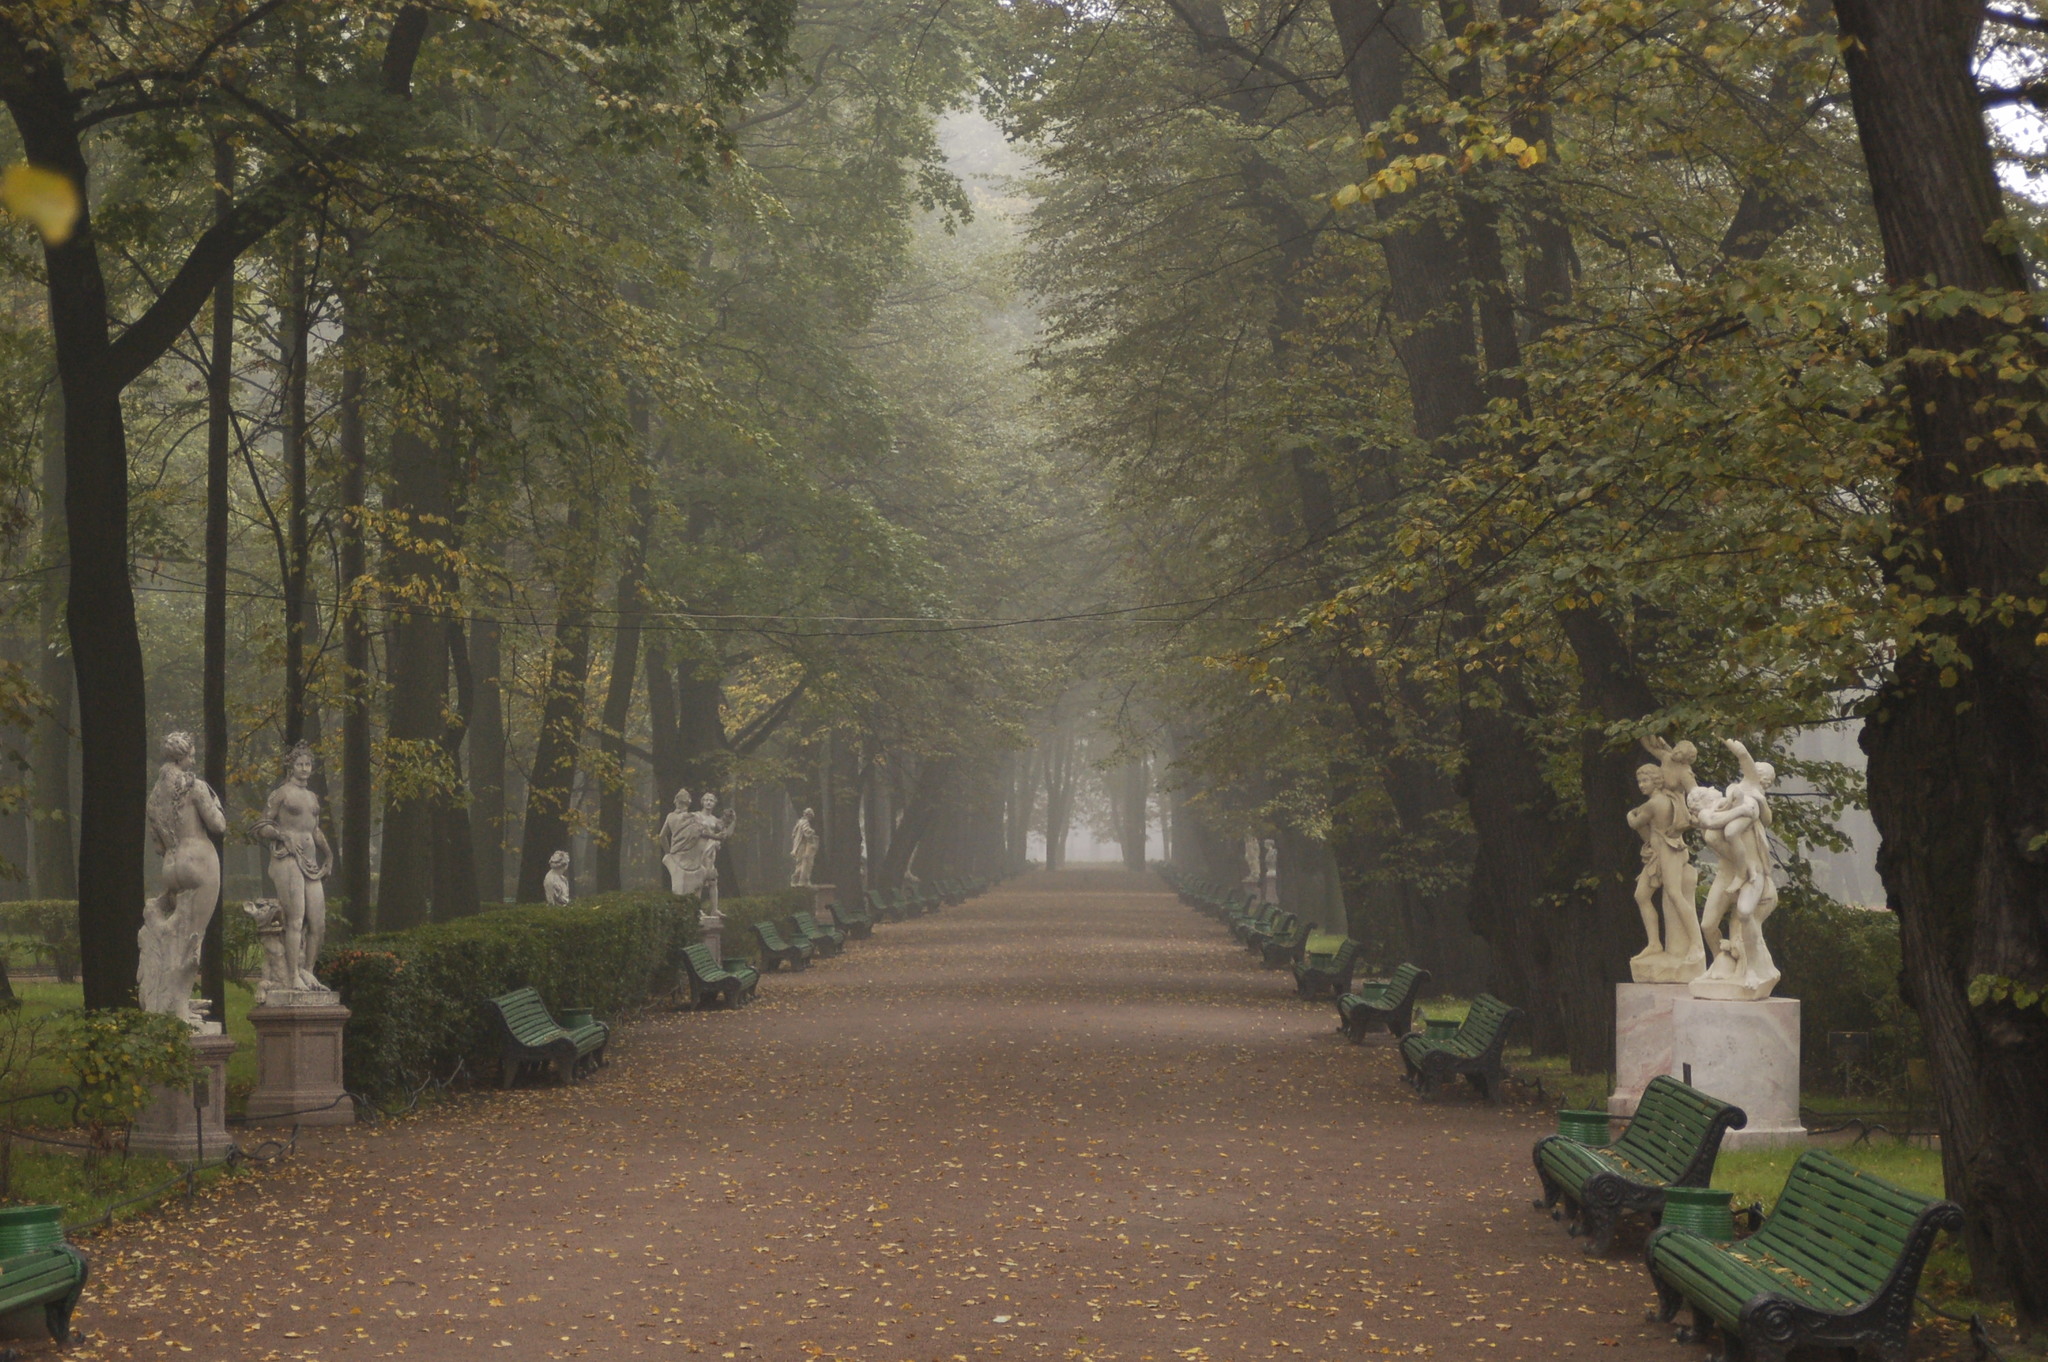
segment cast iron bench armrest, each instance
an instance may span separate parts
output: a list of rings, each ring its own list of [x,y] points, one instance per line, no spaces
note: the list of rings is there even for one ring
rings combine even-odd
[[[1532,1154],[1544,1195],[1538,1208],[1550,1208],[1562,1199],[1572,1232],[1590,1235],[1589,1252],[1606,1253],[1622,1217],[1631,1213],[1660,1216],[1668,1187],[1703,1187],[1709,1185],[1724,1132],[1746,1126],[1746,1112],[1666,1075],[1658,1075],[1647,1085],[1624,1135],[1606,1146],[1588,1146],[1561,1135],[1545,1136],[1536,1142]]]
[[[572,1083],[579,1072],[602,1064],[610,1028],[597,1021],[572,1029],[563,1028],[549,1012],[535,989],[528,987],[486,1000],[486,1009],[497,1023],[501,1038],[501,1086],[510,1087],[520,1069],[530,1064],[552,1065],[565,1085]]]

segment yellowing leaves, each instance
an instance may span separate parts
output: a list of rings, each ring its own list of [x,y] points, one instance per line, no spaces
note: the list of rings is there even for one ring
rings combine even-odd
[[[77,187],[69,176],[57,171],[22,162],[8,166],[0,175],[0,203],[12,215],[30,222],[37,227],[47,244],[58,245],[69,239],[82,209],[82,200]]]

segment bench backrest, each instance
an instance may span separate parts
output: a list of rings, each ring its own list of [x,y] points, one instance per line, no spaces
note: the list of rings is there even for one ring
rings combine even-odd
[[[799,928],[807,935],[813,937],[820,937],[826,935],[825,931],[816,921],[813,913],[806,910],[801,910],[793,914],[793,918]]]
[[[754,930],[765,948],[772,952],[781,952],[793,949],[789,944],[772,925],[766,922],[756,922],[754,926]]]
[[[1703,1186],[1710,1176],[1722,1133],[1731,1126],[1739,1128],[1746,1124],[1746,1115],[1741,1109],[1666,1075],[1658,1075],[1647,1085],[1626,1131],[1612,1146],[1615,1153],[1664,1182],[1683,1186],[1695,1181]]]
[[[1348,973],[1354,966],[1362,944],[1347,936],[1336,951],[1328,968],[1329,973]]]
[[[510,1032],[524,1044],[537,1044],[561,1032],[561,1028],[548,1011],[536,989],[528,987],[489,1000],[491,1006],[496,1009]]]
[[[714,982],[726,977],[727,972],[713,956],[708,946],[701,942],[686,946],[684,954],[701,982]]]
[[[1296,914],[1284,912],[1277,915],[1267,930],[1267,934],[1274,936],[1285,936],[1293,932],[1296,926]]]
[[[1963,1212],[1955,1203],[1913,1193],[1860,1170],[1825,1150],[1812,1150],[1797,1160],[1769,1218],[1745,1246],[1766,1253],[1783,1265],[1857,1302],[1876,1297],[1899,1271],[1906,1271],[1916,1278],[1937,1230],[1960,1230]]]
[[[1389,980],[1381,1005],[1390,1008],[1397,1008],[1412,999],[1422,982],[1430,978],[1429,972],[1410,962],[1403,962],[1393,973]]]
[[[1518,1010],[1491,994],[1480,994],[1473,1001],[1467,1016],[1456,1034],[1448,1043],[1453,1050],[1466,1057],[1475,1057],[1496,1046],[1503,1038],[1506,1027]]]

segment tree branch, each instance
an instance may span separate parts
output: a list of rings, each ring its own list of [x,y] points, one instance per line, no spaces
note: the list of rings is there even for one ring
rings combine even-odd
[[[809,681],[807,676],[798,683],[766,712],[742,727],[729,743],[730,750],[737,756],[745,756],[761,744],[789,715],[806,690]]]

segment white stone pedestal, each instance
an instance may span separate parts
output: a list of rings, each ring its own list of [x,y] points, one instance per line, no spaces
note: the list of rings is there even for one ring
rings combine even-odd
[[[257,1032],[257,1084],[249,1099],[246,1116],[251,1124],[290,1125],[348,1125],[355,1121],[354,1104],[343,1088],[342,1036],[351,1011],[337,1002],[295,1006],[279,1006],[275,992],[248,1014]]]
[[[1759,1001],[1701,1000],[1688,995],[1678,998],[1672,1007],[1673,1041],[1671,1073],[1682,1077],[1690,1066],[1690,1082],[1698,1089],[1741,1107],[1749,1118],[1744,1129],[1728,1131],[1722,1146],[1725,1150],[1801,1144],[1808,1138],[1799,1117],[1800,1079],[1800,1005],[1798,999],[1771,998]]]
[[[836,914],[837,898],[836,886],[831,884],[814,884],[809,886],[813,900],[812,913],[822,921],[829,921],[836,925],[838,921]],[[829,913],[830,918],[824,917]]]
[[[193,1036],[191,1044],[199,1075],[190,1086],[154,1087],[151,1104],[138,1116],[128,1135],[128,1152],[166,1157],[184,1162],[204,1162],[222,1157],[233,1143],[225,1125],[227,1062],[237,1046],[233,1039],[217,1034]]]
[[[707,947],[713,960],[721,962],[725,959],[722,953],[722,938],[723,916],[721,912],[713,910],[699,912],[698,922],[701,942]]]
[[[1616,983],[1616,1056],[1615,1088],[1606,1105],[1611,1116],[1632,1117],[1645,1087],[1656,1075],[1680,1073],[1674,1063],[1674,1033],[1673,1010],[1677,1000],[1689,997],[1686,984]]]

